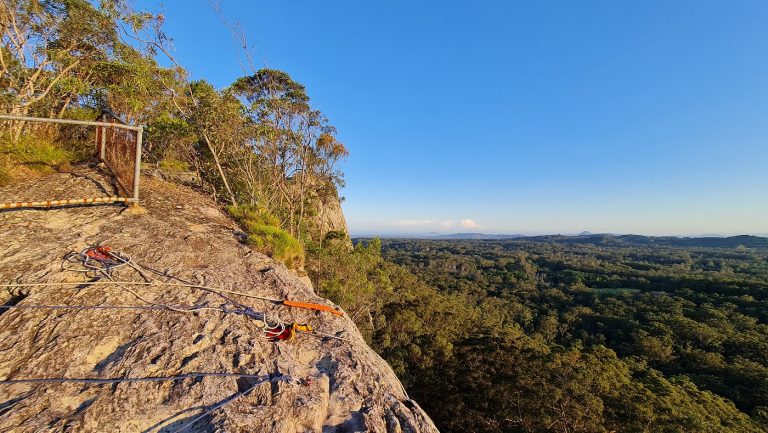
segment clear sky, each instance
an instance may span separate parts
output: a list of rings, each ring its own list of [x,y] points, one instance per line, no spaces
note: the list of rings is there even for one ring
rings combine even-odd
[[[306,86],[314,104],[328,116],[352,154],[344,165],[346,180],[344,210],[353,234],[422,232],[571,233],[583,231],[651,234],[768,233],[768,1],[715,1],[383,1],[337,0],[248,1],[222,0],[224,15],[240,23],[256,51],[258,64],[284,70]],[[193,75],[224,88],[243,73],[236,46],[205,0],[166,1],[166,31],[173,37],[177,56]],[[155,1],[141,0],[136,4],[158,10]]]

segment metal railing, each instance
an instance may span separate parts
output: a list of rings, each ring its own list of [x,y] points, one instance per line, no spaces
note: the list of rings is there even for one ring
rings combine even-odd
[[[110,126],[100,126],[96,132],[96,144],[100,160],[106,164],[115,177],[118,189],[136,202],[139,200],[139,188],[140,168],[143,133],[143,126],[134,127],[126,124],[116,115],[105,109],[99,117],[99,123],[105,123]]]
[[[96,151],[99,159],[103,161],[115,178],[118,189],[125,197],[110,197],[111,201],[139,203],[139,193],[140,167],[141,161],[143,133],[143,126],[128,125],[117,116],[106,109],[99,117],[97,121],[45,118],[0,114],[0,119],[4,120],[91,126],[96,126]],[[41,203],[48,203],[49,208],[52,202],[57,202],[63,200],[49,200],[42,202],[29,202],[34,204]],[[15,207],[22,203],[16,203],[16,206],[9,206],[6,208]],[[100,202],[90,198],[91,202]],[[42,207],[37,205],[24,207]],[[0,202],[0,209],[4,208]]]

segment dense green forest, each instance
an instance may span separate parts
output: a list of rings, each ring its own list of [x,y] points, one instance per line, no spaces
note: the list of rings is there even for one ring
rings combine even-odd
[[[602,237],[549,237],[530,240],[477,241],[473,240],[375,240],[366,248],[376,250],[380,241],[383,274],[402,290],[372,316],[374,344],[403,375],[410,391],[445,431],[629,431],[636,432],[677,431],[765,431],[768,427],[768,248],[751,249],[742,244],[765,242],[762,238],[744,238],[733,248],[657,246],[646,237],[620,242]],[[713,242],[691,240],[690,244]]]

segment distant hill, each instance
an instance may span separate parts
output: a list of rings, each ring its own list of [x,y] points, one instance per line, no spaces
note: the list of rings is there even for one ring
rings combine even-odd
[[[554,235],[525,237],[525,240],[544,242],[552,242],[568,244],[591,244],[607,246],[623,246],[653,245],[679,247],[702,247],[735,248],[741,246],[748,248],[768,248],[768,238],[748,235],[743,235],[727,237],[682,237],[666,236],[658,237],[654,236],[630,235],[595,234],[574,236]]]
[[[399,239],[454,240],[516,240],[538,242],[550,242],[566,244],[591,244],[603,246],[647,246],[696,247],[731,248],[743,247],[748,248],[768,248],[768,236],[739,235],[731,237],[711,235],[699,237],[655,236],[636,235],[630,234],[622,235],[603,233],[605,234],[593,234],[589,232],[582,232],[577,235],[544,235],[530,236],[515,234],[456,233],[450,234],[438,234],[433,232],[426,234],[388,234],[378,236],[382,238]],[[358,235],[352,239],[369,239],[376,236],[370,235]]]
[[[583,232],[577,235],[548,235],[528,236],[516,234],[455,233],[451,234],[437,234],[431,233],[423,235],[382,235],[381,238],[403,238],[433,240],[518,240],[538,242],[550,242],[566,244],[591,244],[603,246],[647,246],[696,247],[731,248],[741,247],[750,248],[768,248],[768,237],[748,235],[742,235],[726,237],[720,236],[687,237],[667,236],[649,236],[628,234],[624,235],[608,234],[595,234]],[[375,236],[356,236],[355,239],[367,239]]]

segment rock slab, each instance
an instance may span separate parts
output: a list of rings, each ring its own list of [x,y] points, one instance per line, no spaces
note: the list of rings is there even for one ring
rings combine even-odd
[[[289,309],[270,302],[231,295],[234,300],[287,322],[310,323],[319,334],[338,336],[344,340],[300,333],[294,341],[269,343],[255,319],[215,309],[229,304],[222,296],[201,290],[160,285],[123,287],[113,284],[87,284],[88,275],[61,268],[64,254],[94,245],[107,245],[131,256],[134,262],[201,284],[276,299],[288,298],[332,305],[281,265],[239,243],[237,226],[207,197],[183,186],[149,178],[142,180],[142,208],[137,210],[114,205],[0,212],[0,284],[25,283],[80,283],[84,284],[0,288],[0,303],[9,306],[62,305],[104,306],[133,305],[207,306],[216,308],[190,313],[162,310],[40,310],[13,308],[0,310],[0,380],[31,378],[142,378],[179,375],[197,372],[224,372],[258,376],[266,379],[206,376],[164,381],[98,384],[84,383],[0,384],[0,431],[29,432],[323,432],[438,432],[428,416],[407,395],[391,368],[366,344],[349,318],[301,309]],[[44,200],[114,195],[108,176],[94,169],[76,168],[70,173],[61,173],[0,189],[0,201]],[[112,273],[115,281],[144,281],[141,274],[125,265]],[[151,279],[161,283],[169,279],[152,274]]]

